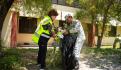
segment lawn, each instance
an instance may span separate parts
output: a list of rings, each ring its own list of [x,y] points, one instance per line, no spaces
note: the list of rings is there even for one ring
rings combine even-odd
[[[25,69],[32,70],[36,70],[39,68],[36,65],[36,61],[38,49],[22,49],[13,48],[9,49],[4,49],[4,56],[0,58],[0,70],[27,70]],[[81,53],[83,57],[83,58],[80,59],[83,60],[87,59],[87,65],[95,67],[98,67],[102,69],[109,69],[110,66],[114,67],[114,68],[118,66],[121,66],[121,50],[119,49],[110,49],[112,48],[104,49],[105,48],[100,49],[85,47],[87,48],[83,48],[81,52]],[[60,51],[58,50],[56,50],[56,54],[53,53],[53,49],[48,49],[47,57],[46,61],[47,65],[47,68],[50,70],[62,70],[62,66],[61,59]]]
[[[37,70],[38,68],[37,64],[36,66],[36,61],[38,49],[22,49],[13,48],[9,49],[5,49],[4,51],[4,55],[5,56],[1,57],[0,62],[0,70],[22,70],[26,69],[31,70]],[[53,53],[53,49],[48,49],[47,57],[46,62],[47,64],[47,68],[49,68],[49,70],[59,70],[63,67],[60,66],[62,65],[61,62],[61,58],[60,51],[58,50],[56,50],[56,54]]]

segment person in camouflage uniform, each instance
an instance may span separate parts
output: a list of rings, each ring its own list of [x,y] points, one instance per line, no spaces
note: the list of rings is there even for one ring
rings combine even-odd
[[[78,70],[79,69],[79,65],[80,53],[82,47],[85,40],[85,36],[84,31],[80,22],[80,21],[77,20],[73,21],[73,17],[69,14],[65,16],[66,21],[62,28],[63,28],[63,32],[64,38],[62,40],[62,57],[64,68],[64,70]]]

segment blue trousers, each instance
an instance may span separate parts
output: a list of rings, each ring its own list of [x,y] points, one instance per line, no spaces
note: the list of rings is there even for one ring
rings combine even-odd
[[[49,38],[46,38],[42,36],[40,36],[38,44],[39,45],[39,49],[38,54],[37,63],[41,65],[40,67],[43,68],[47,67],[46,66],[46,61],[45,63],[47,49],[47,45]]]

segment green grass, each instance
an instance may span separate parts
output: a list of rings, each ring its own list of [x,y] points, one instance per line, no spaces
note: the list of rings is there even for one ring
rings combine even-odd
[[[81,52],[87,54],[99,54],[106,55],[110,55],[114,54],[115,55],[116,54],[121,55],[121,49],[117,49],[109,48],[99,48],[101,49],[96,48],[92,48],[86,47],[87,48],[83,48]]]
[[[10,48],[12,49],[4,49],[4,55],[5,53],[4,57],[0,58],[0,69],[3,70],[20,70],[20,67],[25,67],[29,70],[33,70],[34,69],[36,70],[37,66],[36,68],[36,62],[38,49],[19,49],[13,48],[15,49]],[[94,64],[96,64],[98,66],[101,64],[96,62],[101,61],[100,60],[100,59],[105,58],[107,59],[105,60],[111,60],[112,63],[113,61],[113,59],[109,59],[115,57],[116,57],[120,59],[121,56],[121,51],[120,49],[104,48],[99,49],[95,48],[89,48],[85,47],[87,48],[83,48],[81,52],[83,54],[87,57],[84,57],[86,58],[88,57],[93,59],[92,63],[93,62],[95,62]],[[48,49],[47,57],[46,61],[47,65],[47,68],[49,68],[49,70],[60,70],[58,69],[62,70],[61,55],[59,49],[58,51],[57,49],[55,54],[53,53],[53,49]],[[120,60],[118,61],[121,62]],[[117,62],[117,59],[116,60]]]
[[[36,62],[38,49],[20,49],[13,48],[9,49],[4,49],[4,58],[3,56],[1,60],[0,58],[0,69],[3,70],[19,70],[21,66],[22,67],[26,67],[30,70],[34,69],[37,70],[38,67],[36,67]],[[53,50],[54,49],[49,49],[47,55],[46,64],[47,62],[47,68],[49,68],[49,70],[58,70],[62,68],[61,65],[61,57],[59,49],[58,51],[57,49],[54,55]]]
[[[20,60],[21,57],[18,51],[17,50],[9,49],[8,50],[4,50],[4,55],[5,56],[1,57],[0,62],[0,69],[3,70],[17,70],[20,65],[21,61]]]

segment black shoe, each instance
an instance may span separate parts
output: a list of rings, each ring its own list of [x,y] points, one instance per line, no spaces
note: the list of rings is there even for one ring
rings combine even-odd
[[[41,64],[36,64],[37,67],[41,67]]]

